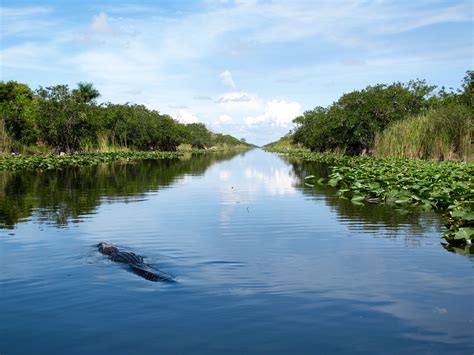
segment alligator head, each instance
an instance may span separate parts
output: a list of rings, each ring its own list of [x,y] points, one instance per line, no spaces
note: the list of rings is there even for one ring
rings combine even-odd
[[[109,255],[113,255],[117,253],[118,252],[118,248],[113,245],[114,244],[104,243],[102,242],[97,245],[98,249],[102,254]]]

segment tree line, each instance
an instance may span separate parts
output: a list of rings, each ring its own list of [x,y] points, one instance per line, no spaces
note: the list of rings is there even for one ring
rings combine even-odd
[[[443,134],[442,138],[453,150],[460,149],[467,136],[469,146],[471,143],[472,131],[474,80],[474,71],[468,71],[459,90],[447,90],[443,87],[436,92],[436,86],[429,85],[423,80],[414,80],[407,83],[380,84],[344,94],[334,103],[326,107],[319,106],[311,110],[305,112],[294,120],[296,127],[290,136],[294,144],[300,144],[314,152],[337,151],[350,155],[357,155],[372,152],[375,144],[384,144],[389,139],[383,139],[383,132],[397,123],[411,117],[418,117],[409,125],[408,134],[416,134],[425,135],[427,140],[433,140],[437,134]],[[406,137],[400,135],[402,131],[397,128],[391,132],[401,143]],[[419,158],[428,158],[430,153],[421,152]]]
[[[194,148],[203,149],[218,145],[236,146],[240,145],[251,146],[245,142],[229,135],[213,133],[203,123],[182,124],[170,116],[137,104],[128,104],[98,103],[99,91],[90,83],[79,83],[75,89],[70,89],[66,84],[39,88],[33,91],[28,85],[12,81],[4,82],[0,80],[0,151],[13,151],[26,147],[44,147],[60,152],[69,152],[99,150],[106,150],[113,147],[141,150],[163,150],[172,151],[182,144],[188,144]]]

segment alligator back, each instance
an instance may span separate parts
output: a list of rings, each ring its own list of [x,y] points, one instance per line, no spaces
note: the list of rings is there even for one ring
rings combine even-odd
[[[174,277],[159,270],[153,268],[145,264],[130,264],[130,267],[134,273],[145,278],[146,279],[152,281],[173,281]]]
[[[122,263],[132,264],[139,263],[143,263],[143,257],[135,254],[131,252],[127,252],[119,251],[118,252],[112,255],[111,256],[111,260]]]

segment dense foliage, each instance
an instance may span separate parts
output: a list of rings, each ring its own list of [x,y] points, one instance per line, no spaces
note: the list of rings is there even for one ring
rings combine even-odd
[[[34,92],[25,84],[10,81],[0,83],[0,152],[17,151],[29,146],[41,151],[41,147],[67,152],[86,151],[109,151],[115,148],[142,150],[162,150],[173,151],[181,144],[189,144],[195,148],[208,148],[218,144],[248,146],[252,145],[228,135],[216,134],[208,130],[205,125],[199,123],[191,124],[181,124],[168,115],[149,109],[143,105],[131,104],[114,104],[110,103],[98,104],[96,100],[100,94],[90,83],[79,83],[77,88],[72,90],[67,85],[59,85],[45,88],[41,87]]]
[[[314,152],[338,151],[351,155],[368,153],[372,150],[376,136],[392,125],[417,115],[428,114],[433,110],[437,111],[431,117],[446,117],[446,112],[454,113],[449,117],[449,124],[452,131],[447,132],[449,142],[459,146],[460,136],[471,136],[472,118],[472,105],[474,72],[468,71],[461,88],[456,92],[448,92],[443,88],[435,93],[435,86],[427,85],[425,81],[415,80],[406,84],[400,83],[370,86],[363,90],[355,91],[345,94],[338,100],[328,107],[318,107],[305,113],[293,121],[298,125],[293,134],[294,143],[300,143]],[[434,129],[438,134],[439,120],[434,119]],[[433,134],[428,128],[426,134]],[[465,129],[461,132],[459,126]],[[404,140],[403,136],[398,139]]]

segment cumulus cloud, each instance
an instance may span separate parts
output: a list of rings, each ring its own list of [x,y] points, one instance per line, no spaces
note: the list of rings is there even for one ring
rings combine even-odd
[[[89,27],[89,29],[92,33],[99,34],[113,34],[114,30],[109,23],[109,18],[107,14],[103,12],[102,12],[98,15],[94,16]]]
[[[301,105],[297,102],[288,102],[284,100],[272,100],[266,103],[265,108],[263,114],[256,116],[250,116],[245,118],[245,124],[249,126],[262,125],[267,125],[287,128],[291,126],[294,118],[301,114]]]
[[[220,74],[220,77],[223,84],[228,87],[232,89],[236,87],[231,72],[227,70],[226,70]]]
[[[199,121],[197,116],[188,110],[180,109],[182,110],[178,110],[178,112],[173,117],[178,121],[185,124],[196,123],[200,122]]]

